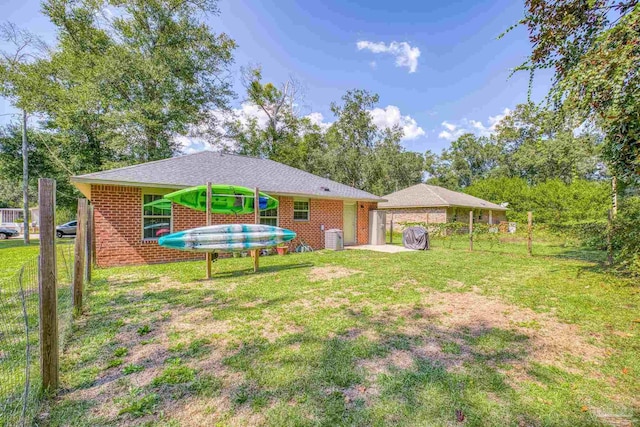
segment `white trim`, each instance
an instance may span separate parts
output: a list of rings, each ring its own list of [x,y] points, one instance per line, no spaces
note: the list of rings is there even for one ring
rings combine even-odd
[[[279,211],[280,205],[278,202],[278,206],[274,209],[276,209],[276,226],[279,227],[280,221],[279,222],[280,217],[280,213]],[[263,218],[267,219],[271,219],[274,217],[270,216],[268,217],[261,215],[265,212],[269,210],[264,210],[264,211],[260,211],[260,215],[259,217],[260,223],[262,223],[261,221]]]
[[[173,217],[173,202],[170,209],[170,216],[161,215],[163,216],[145,215],[144,198],[146,195],[155,196],[163,196],[164,194],[157,192],[141,192],[141,240],[144,242],[156,241],[160,238],[156,237],[144,237],[145,223],[145,218],[169,218],[170,233],[173,233],[173,228],[174,224]]]
[[[293,201],[293,221],[298,222],[309,222],[310,220],[310,199],[308,198],[294,198]],[[307,208],[306,210],[302,210],[300,209],[296,210],[295,205],[296,202],[300,202],[307,203]],[[307,214],[307,218],[305,219],[296,219],[295,217],[295,213],[297,212],[306,212]]]

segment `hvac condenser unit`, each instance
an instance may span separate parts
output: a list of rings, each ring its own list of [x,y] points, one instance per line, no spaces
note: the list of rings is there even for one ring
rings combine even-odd
[[[371,245],[386,245],[386,212],[379,210],[373,210],[369,212],[369,236]]]
[[[344,250],[343,231],[339,229],[330,229],[325,231],[325,249],[329,249],[339,251]]]

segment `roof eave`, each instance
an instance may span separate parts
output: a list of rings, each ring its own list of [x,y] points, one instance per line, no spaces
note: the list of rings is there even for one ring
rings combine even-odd
[[[133,187],[141,187],[162,188],[179,190],[180,189],[189,188],[189,185],[164,184],[158,183],[149,183],[114,180],[110,180],[82,177],[84,176],[75,176],[70,178],[71,183],[78,188],[80,184],[111,185]],[[387,200],[382,198],[360,197],[349,197],[330,195],[325,195],[298,193],[292,193],[277,191],[266,189],[260,189],[273,195],[289,197],[299,197],[319,199],[348,200],[352,201],[375,202],[384,202]]]
[[[509,208],[499,207],[484,207],[464,205],[444,204],[430,204],[428,205],[395,205],[379,206],[378,209],[394,209],[427,208],[438,208],[447,207],[463,208],[480,209],[496,211],[505,211]]]

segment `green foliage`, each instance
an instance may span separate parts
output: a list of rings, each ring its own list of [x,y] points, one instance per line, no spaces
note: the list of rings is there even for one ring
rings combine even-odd
[[[631,181],[637,180],[640,168],[640,74],[637,67],[640,62],[640,9],[636,0],[595,0],[591,1],[573,0],[559,2],[547,0],[526,0],[525,5],[525,17],[521,22],[528,28],[532,49],[531,56],[516,70],[528,70],[532,75],[536,70],[552,68],[555,74],[549,98],[558,111],[578,122],[589,120],[596,122],[606,135],[604,152],[617,176]]]
[[[183,364],[179,358],[170,361],[168,366],[163,370],[163,372],[152,380],[152,385],[157,386],[165,384],[166,385],[173,385],[191,382],[195,379],[196,370]]]
[[[612,236],[612,244],[615,251],[615,263],[622,269],[636,276],[640,276],[640,196],[634,196],[622,200],[613,223]]]
[[[10,98],[16,106],[43,117],[40,127],[48,132],[39,136],[47,144],[43,147],[37,140],[33,159],[55,165],[61,177],[106,169],[117,166],[169,157],[180,149],[176,136],[186,134],[193,128],[209,120],[209,111],[225,108],[232,93],[229,82],[225,78],[226,70],[231,61],[235,43],[225,34],[215,34],[202,18],[208,14],[217,14],[217,1],[161,0],[123,2],[116,0],[48,0],[43,3],[43,12],[55,27],[57,44],[53,49],[39,49],[39,56],[24,57],[4,51],[0,63],[0,93]],[[6,41],[14,43],[16,52],[26,50],[34,40],[15,28],[9,25],[1,35]],[[108,18],[102,11],[108,8],[114,14]],[[67,179],[58,179],[63,186]]]
[[[122,371],[124,375],[129,375],[135,373],[140,372],[144,370],[144,366],[135,364],[132,364],[125,366]]]
[[[589,127],[584,127],[579,134],[575,134],[575,125],[552,112],[529,103],[519,105],[496,126],[496,132],[490,137],[479,137],[472,134],[466,134],[461,136],[439,155],[426,151],[426,170],[430,175],[428,182],[456,190],[465,188],[480,180],[493,177],[521,178],[531,185],[554,179],[569,183],[577,179],[591,180],[601,178],[605,170],[600,159],[601,144],[599,135]]]
[[[233,149],[240,154],[269,158],[348,185],[381,195],[421,182],[424,168],[424,157],[418,153],[406,151],[400,143],[404,133],[399,126],[380,130],[374,123],[370,111],[378,103],[378,96],[363,90],[348,91],[342,98],[342,103],[332,103],[331,109],[337,119],[326,129],[314,123],[307,117],[302,117],[294,107],[300,102],[297,98],[298,90],[296,81],[289,80],[278,89],[274,84],[261,82],[262,74],[259,68],[244,70],[245,85],[249,102],[265,114],[267,120],[265,125],[261,125],[256,118],[233,117],[225,123],[226,137],[234,142]],[[223,143],[217,143],[222,148],[231,149]]]
[[[52,133],[35,129],[28,129],[27,133],[28,147],[29,187],[29,201],[33,205],[37,204],[37,186],[39,177],[56,178],[56,194],[58,204],[63,207],[75,207],[75,201],[80,193],[71,185],[68,179],[69,171],[66,163],[69,153],[65,152],[64,147],[57,144],[56,138]],[[11,124],[0,129],[0,191],[0,202],[12,207],[20,206],[22,202],[22,195],[21,188],[23,175],[22,144],[22,131],[20,126],[16,124]]]
[[[120,415],[124,414],[128,414],[135,418],[142,417],[142,416],[152,414],[160,399],[156,393],[152,393],[141,396],[142,390],[138,388],[135,388],[130,391],[128,396],[116,400],[120,404],[123,406],[119,412]]]
[[[532,210],[535,223],[557,223],[595,221],[605,220],[610,203],[610,186],[608,182],[597,181],[575,180],[569,184],[556,179],[529,186],[523,178],[501,178],[492,178],[479,181],[464,190],[468,194],[497,203],[508,202],[507,218],[511,221],[526,222],[526,213]]]

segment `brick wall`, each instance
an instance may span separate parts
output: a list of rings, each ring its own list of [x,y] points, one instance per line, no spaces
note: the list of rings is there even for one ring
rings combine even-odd
[[[455,221],[468,223],[469,219],[469,208],[449,208],[447,212],[448,221]],[[484,210],[474,209],[474,223],[489,223],[489,210]],[[506,211],[492,211],[491,214],[492,224],[498,224],[503,221],[506,221]]]
[[[469,212],[469,208],[437,208],[432,208],[391,209],[387,209],[387,218],[386,216],[387,229],[389,229],[391,220],[393,217],[394,225],[394,230],[403,230],[401,223],[406,222],[442,223],[455,221],[464,222],[468,222]],[[482,219],[477,219],[480,212],[477,208],[474,212],[474,222],[489,223],[489,210],[482,210]],[[506,221],[506,213],[503,211],[492,211],[492,220],[493,224],[497,224],[502,221]]]
[[[143,241],[142,236],[142,189],[138,187],[131,187],[107,185],[91,185],[91,201],[94,206],[96,237],[96,256],[98,265],[102,267],[120,265],[129,265],[199,259],[204,259],[204,254],[185,252],[160,247],[155,240]],[[316,250],[324,247],[324,232],[320,230],[322,224],[326,229],[343,227],[343,200],[309,199],[310,215],[309,221],[293,221],[293,197],[279,197],[279,226],[294,231]],[[173,212],[172,216],[174,232],[206,225],[206,213],[193,210],[173,203]],[[368,243],[368,211],[376,208],[377,203],[358,202],[357,233],[358,243],[363,244]],[[254,223],[253,214],[235,216],[215,214],[211,216],[213,224],[234,223]],[[295,245],[292,241],[290,249]]]
[[[398,231],[403,229],[402,223],[409,222],[443,223],[447,221],[447,213],[446,208],[412,208],[410,209],[392,209],[386,210],[387,212],[386,219],[387,229],[390,229],[390,223],[393,218],[394,224],[394,230]]]

